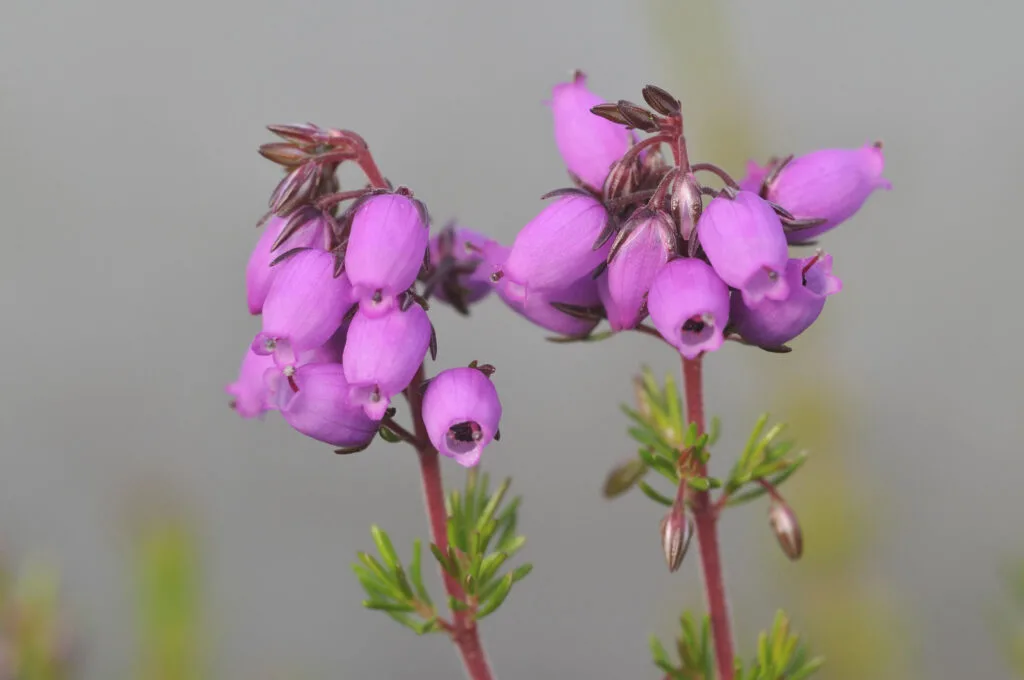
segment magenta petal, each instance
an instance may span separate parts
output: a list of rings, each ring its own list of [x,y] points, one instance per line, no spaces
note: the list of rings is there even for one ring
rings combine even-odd
[[[324,345],[341,326],[344,316],[353,304],[352,290],[346,276],[334,277],[334,256],[326,251],[311,249],[296,253],[274,267],[281,268],[274,281],[263,308],[263,329],[254,342],[253,349],[259,353],[274,351],[279,342],[287,342],[291,351],[297,353]]]
[[[608,217],[604,206],[594,198],[579,194],[557,197],[520,231],[502,268],[507,287],[510,283],[525,298],[534,292],[562,288],[591,273],[607,257],[611,242],[594,251],[593,245],[605,226]]]
[[[788,259],[788,250],[785,232],[778,216],[769,204],[752,192],[740,191],[734,199],[720,197],[713,199],[704,211],[698,223],[698,232],[700,243],[716,273],[727,285],[740,290],[747,304],[755,305],[763,299],[784,299],[788,293],[788,286],[783,275]]]
[[[755,193],[759,193],[763,183],[771,169],[771,165],[762,166],[752,160],[747,162],[746,174],[739,182],[739,186],[741,190]]]
[[[736,331],[747,341],[765,347],[778,347],[797,337],[814,323],[824,308],[826,297],[841,290],[841,281],[832,274],[832,256],[822,253],[809,258],[788,260],[786,272],[790,293],[786,300],[765,300],[753,308],[746,306],[740,296],[732,297],[731,318]]]
[[[671,245],[659,219],[653,216],[638,225],[631,231],[611,260],[605,276],[601,277],[599,288],[610,325],[616,331],[633,328],[640,322],[643,303],[655,277],[668,260],[671,250]]]
[[[502,281],[498,287],[498,294],[509,307],[535,324],[543,328],[565,336],[578,336],[587,334],[598,324],[599,320],[580,319],[560,311],[551,305],[552,301],[585,307],[592,307],[600,305],[600,298],[597,283],[589,274],[563,288],[551,289],[539,293],[535,293],[525,300],[514,287],[510,290],[508,282]]]
[[[554,133],[556,145],[568,170],[594,189],[601,189],[612,164],[621,158],[630,147],[631,138],[626,128],[593,114],[591,108],[603,103],[603,99],[587,89],[584,75],[578,74],[572,82],[559,84],[553,88],[551,105],[554,122]]]
[[[685,358],[692,359],[704,352],[716,351],[724,341],[723,331],[729,319],[729,290],[713,269],[701,260],[690,258],[676,259],[666,264],[655,278],[648,297],[648,308],[652,322],[664,339],[677,348]]]
[[[414,304],[405,312],[396,308],[382,316],[368,316],[360,308],[351,321],[343,355],[345,374],[351,386],[350,391],[352,401],[362,406],[371,417],[382,416],[392,398],[407,387],[425,358],[431,335],[431,325],[426,313],[420,306]]]
[[[498,429],[502,408],[496,389],[490,379],[476,368],[456,368],[443,371],[430,381],[422,403],[422,413],[430,441],[441,454],[453,458],[461,465],[471,467],[478,463],[483,450],[493,439]]]
[[[281,415],[294,429],[310,437],[338,447],[350,447],[361,446],[371,441],[376,433],[379,423],[367,417],[361,407],[350,403],[349,398],[350,387],[341,364],[319,363],[306,365],[295,369],[290,381],[280,374],[275,391],[281,402]]]
[[[416,202],[408,197],[397,194],[380,194],[367,199],[357,208],[353,218],[345,258],[345,270],[364,311],[371,314],[382,315],[394,306],[396,296],[409,288],[414,283],[423,264],[429,237],[429,231]]]
[[[246,288],[249,311],[253,314],[260,314],[272,283],[281,268],[269,266],[275,258],[293,248],[308,247],[319,247],[323,245],[324,223],[319,219],[308,222],[291,235],[277,250],[272,252],[271,248],[288,222],[288,218],[273,216],[266,224],[247,264],[246,271]]]
[[[493,285],[490,279],[496,268],[507,256],[507,250],[495,241],[483,235],[466,228],[456,227],[447,253],[442,253],[441,243],[445,236],[440,234],[432,238],[429,245],[432,266],[436,267],[445,254],[453,258],[457,264],[469,267],[475,267],[471,272],[460,274],[456,277],[457,283],[466,290],[465,303],[476,302],[484,298],[491,292]],[[438,286],[434,289],[433,297],[443,302],[448,302],[447,294],[443,286]],[[495,263],[495,252],[502,248],[506,253]]]
[[[834,228],[857,212],[873,192],[879,189],[891,189],[891,184],[882,175],[884,168],[884,153],[879,145],[867,145],[858,149],[823,149],[795,158],[781,170],[768,189],[767,198],[785,208],[798,219],[822,218],[827,220],[824,224],[810,228],[791,231],[788,238],[793,242],[806,241]]]
[[[231,404],[232,408],[242,417],[248,419],[261,416],[265,411],[275,408],[268,399],[268,392],[264,379],[264,375],[267,370],[274,367],[273,357],[269,355],[259,355],[247,348],[236,381],[226,387],[226,392],[233,397]]]

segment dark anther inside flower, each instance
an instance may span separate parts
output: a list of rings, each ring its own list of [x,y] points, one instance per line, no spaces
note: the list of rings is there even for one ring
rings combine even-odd
[[[479,424],[473,421],[468,421],[455,424],[450,427],[447,433],[446,437],[449,450],[456,454],[464,454],[473,450],[484,436],[483,430]]]

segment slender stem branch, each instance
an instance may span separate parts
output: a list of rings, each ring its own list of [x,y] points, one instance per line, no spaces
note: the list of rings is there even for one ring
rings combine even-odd
[[[707,598],[719,680],[733,680],[735,657],[718,542],[716,509],[708,491],[694,491],[691,496],[691,506],[694,516]],[[705,428],[702,377],[702,359],[699,357],[693,360],[683,359],[683,373],[687,422],[696,424],[698,435],[703,433]],[[698,463],[698,474],[706,476],[706,464]]]
[[[694,172],[705,171],[713,173],[717,176],[727,185],[735,189],[739,189],[739,185],[723,168],[711,163],[696,163],[691,166],[691,170]]]
[[[415,439],[420,443],[416,446],[419,459],[426,507],[433,541],[443,554],[448,552],[447,513],[440,469],[438,452],[430,445],[422,415],[420,387],[424,377],[422,366],[405,393],[413,416]],[[455,609],[452,613],[452,625],[451,636],[461,656],[467,676],[472,680],[493,680],[494,677],[482,646],[477,625],[469,612]],[[447,594],[456,601],[465,601],[465,594],[460,583],[442,569],[442,576]]]
[[[404,441],[412,445],[418,449],[422,447],[422,443],[420,439],[390,417],[386,417],[380,422]]]

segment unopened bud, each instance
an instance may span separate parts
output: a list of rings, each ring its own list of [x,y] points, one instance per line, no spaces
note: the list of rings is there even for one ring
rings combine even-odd
[[[670,572],[678,570],[686,553],[693,534],[693,522],[681,512],[673,508],[661,521],[660,528],[663,552]]]
[[[789,506],[781,502],[773,501],[769,510],[769,522],[783,552],[792,560],[797,560],[801,557],[803,550],[802,532],[797,517]]]
[[[615,466],[607,476],[603,489],[603,493],[606,498],[613,498],[621,495],[630,489],[643,477],[647,470],[646,464],[640,458],[635,458]]]
[[[692,172],[686,174],[676,182],[671,197],[671,208],[677,219],[680,229],[680,234],[684,240],[690,241],[695,227],[702,213],[703,205],[700,186]]]

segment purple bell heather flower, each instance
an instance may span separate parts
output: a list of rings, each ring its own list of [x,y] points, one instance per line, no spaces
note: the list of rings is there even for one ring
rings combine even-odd
[[[594,189],[602,189],[611,165],[622,157],[632,144],[629,131],[624,127],[591,113],[591,108],[604,103],[603,99],[587,89],[585,75],[577,71],[573,81],[554,86],[550,103],[554,120],[554,133],[556,145],[569,171]]]
[[[806,241],[834,228],[857,212],[876,189],[891,189],[891,183],[883,177],[884,157],[881,145],[866,145],[858,149],[823,149],[795,158],[783,167],[769,184],[766,194],[767,199],[785,208],[797,219],[827,219],[825,223],[814,227],[789,231],[788,236],[791,242]]]
[[[747,191],[759,194],[763,183],[772,169],[771,163],[763,166],[751,160],[747,162],[746,174],[739,182],[739,186],[742,191]]]
[[[525,300],[535,292],[563,288],[588,275],[606,259],[611,245],[610,241],[597,250],[592,247],[607,223],[608,216],[604,207],[598,200],[586,195],[574,193],[558,197],[546,207],[519,232],[506,261],[502,266],[501,287],[505,289],[507,298]]]
[[[275,370],[269,379],[271,398],[275,400],[285,421],[296,430],[310,437],[338,447],[356,447],[369,443],[377,432],[379,421],[369,418],[361,407],[350,402],[349,397],[351,388],[340,363],[314,363],[295,368],[289,367],[283,371]]]
[[[380,194],[369,197],[355,209],[345,256],[345,272],[352,284],[362,310],[371,315],[381,316],[394,307],[397,296],[413,285],[423,265],[429,238],[429,232],[422,209],[415,200],[400,194]]]
[[[246,271],[246,288],[249,311],[254,315],[260,314],[273,280],[281,269],[277,266],[271,267],[270,263],[278,256],[293,248],[306,247],[321,247],[324,242],[324,224],[322,219],[315,219],[306,223],[295,232],[276,250],[272,251],[272,247],[291,218],[274,216],[268,220],[247,264]]]
[[[638,213],[623,228],[624,238],[615,246],[606,274],[599,279],[599,291],[611,328],[616,331],[633,328],[641,321],[643,304],[655,276],[668,261],[673,249],[674,226],[666,215],[644,211]]]
[[[693,258],[683,258],[674,260],[665,265],[655,278],[648,296],[648,308],[652,321],[663,338],[679,350],[685,358],[692,359],[704,352],[716,351],[724,341],[723,332],[729,318],[729,289],[712,268],[701,260]]]
[[[496,389],[487,375],[475,368],[454,368],[442,372],[430,381],[422,402],[422,415],[431,442],[441,454],[452,458],[465,467],[475,466],[479,462],[483,449],[494,439],[502,413],[502,408]]]
[[[716,273],[729,286],[739,289],[747,305],[756,305],[763,299],[783,300],[788,294],[788,285],[783,275],[789,257],[786,238],[780,218],[768,203],[752,192],[740,191],[733,200],[723,196],[713,199],[703,213],[697,227],[700,243]]]
[[[581,319],[552,307],[551,302],[559,302],[584,307],[596,307],[600,305],[600,299],[597,282],[589,274],[563,288],[548,289],[542,292],[533,294],[525,301],[520,297],[509,296],[507,288],[498,286],[499,297],[513,310],[542,328],[570,337],[587,335],[598,323],[600,319]]]
[[[291,357],[323,345],[338,331],[346,314],[354,303],[351,286],[345,275],[334,277],[335,256],[323,250],[307,249],[296,253],[274,266],[281,268],[274,281],[263,307],[263,329],[252,342],[252,349],[258,354],[282,353],[279,362],[292,363]]]
[[[247,348],[246,353],[242,361],[237,380],[226,387],[226,392],[232,396],[231,406],[242,418],[249,419],[262,416],[266,411],[277,407],[268,400],[268,392],[265,377],[268,370],[274,369],[275,365],[273,357],[269,355],[260,355]]]
[[[763,347],[778,347],[798,336],[818,318],[825,304],[826,297],[841,290],[841,281],[832,274],[832,256],[819,252],[814,257],[789,259],[785,273],[790,292],[786,299],[777,301],[765,300],[753,308],[746,306],[740,296],[733,296],[731,308],[731,319],[736,331],[747,341]]]
[[[431,342],[432,328],[426,313],[420,306],[413,304],[405,312],[396,307],[383,316],[369,316],[361,308],[354,316],[349,327],[343,357],[346,378],[350,384],[350,400],[364,409],[368,416],[375,419],[382,418],[390,403],[390,399],[408,386],[424,359]]]
[[[429,246],[432,267],[439,278],[431,289],[432,295],[441,302],[450,303],[454,300],[463,305],[476,302],[487,296],[492,290],[490,275],[494,272],[493,251],[502,247],[490,238],[465,228],[454,227],[443,230],[431,239]]]

